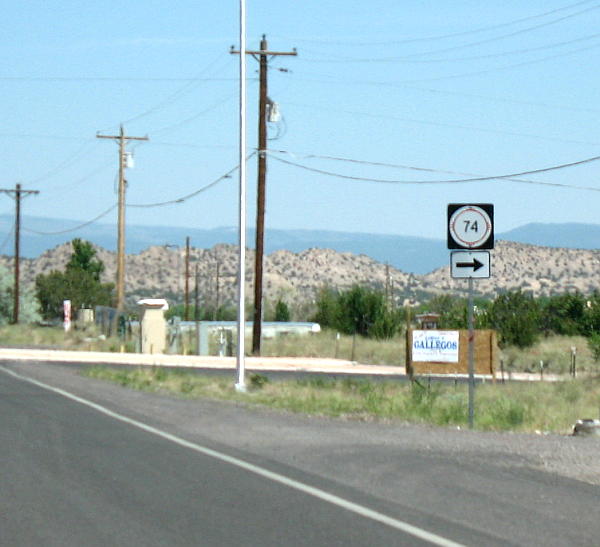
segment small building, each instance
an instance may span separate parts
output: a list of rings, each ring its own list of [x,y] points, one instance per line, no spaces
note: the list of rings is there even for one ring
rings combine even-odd
[[[439,324],[440,314],[436,313],[423,313],[415,316],[419,329],[424,330],[432,330],[437,329]]]

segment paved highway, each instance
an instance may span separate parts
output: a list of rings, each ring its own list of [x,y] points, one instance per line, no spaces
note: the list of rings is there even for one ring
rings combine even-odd
[[[78,376],[70,367],[22,362],[2,364],[0,374],[0,545],[78,545],[207,545],[211,546],[380,545],[599,545],[600,530],[596,506],[600,487],[533,470],[522,462],[497,462],[499,455],[466,448],[466,453],[440,452],[427,446],[427,430],[421,430],[418,442],[413,429],[381,424],[361,424],[252,410],[232,404],[184,400],[136,392]]]

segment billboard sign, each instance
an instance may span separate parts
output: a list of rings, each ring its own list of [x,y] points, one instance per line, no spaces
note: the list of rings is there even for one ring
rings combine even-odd
[[[459,363],[459,331],[421,330],[412,330],[412,345],[411,349],[413,362],[432,362],[455,363]]]

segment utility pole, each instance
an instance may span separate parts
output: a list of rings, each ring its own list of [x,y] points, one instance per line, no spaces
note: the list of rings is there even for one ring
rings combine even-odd
[[[123,125],[121,123],[119,135],[96,135],[97,138],[112,139],[117,140],[119,147],[119,172],[118,195],[118,229],[117,252],[117,263],[116,286],[117,291],[116,300],[116,306],[118,311],[123,311],[124,307],[125,281],[125,209],[126,203],[125,198],[127,182],[125,178],[126,158],[125,149],[127,141],[133,140],[142,141],[150,140],[147,136],[141,137],[125,136]]]
[[[16,189],[0,189],[0,192],[5,193],[12,197],[14,196],[16,206],[15,217],[15,245],[14,258],[15,262],[14,269],[14,280],[13,323],[18,325],[19,319],[20,281],[20,235],[21,213],[21,197],[39,193],[39,191],[33,190],[23,190],[20,184],[16,184]]]
[[[259,80],[260,84],[259,99],[258,148],[257,208],[256,217],[256,239],[254,289],[254,308],[252,354],[260,355],[261,347],[262,313],[262,295],[264,244],[264,225],[266,194],[266,178],[267,164],[266,160],[267,144],[267,114],[268,92],[268,64],[269,58],[279,56],[297,56],[296,48],[292,52],[269,51],[265,34],[263,35],[259,51],[245,51],[259,61]],[[232,48],[230,53],[237,54],[241,53]]]
[[[189,235],[186,239],[186,247],[185,270],[185,287],[184,292],[185,296],[184,313],[184,320],[189,322],[189,295],[190,297],[189,288],[189,281],[190,251],[190,239]]]
[[[219,310],[220,302],[220,263],[218,260],[216,263],[216,268],[215,291],[215,305],[213,313],[213,321],[217,320]]]
[[[195,304],[194,313],[194,319],[197,323],[200,319],[200,310],[199,281],[199,265],[196,261],[195,268],[195,278],[194,301],[194,306]]]

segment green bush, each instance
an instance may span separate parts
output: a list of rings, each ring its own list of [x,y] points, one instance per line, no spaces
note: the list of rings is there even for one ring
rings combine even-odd
[[[489,309],[489,320],[492,327],[499,333],[501,346],[513,345],[522,348],[532,346],[539,334],[539,308],[537,302],[532,296],[518,290],[508,292],[500,295],[494,300]]]
[[[600,333],[594,332],[589,336],[587,341],[588,345],[593,357],[596,362],[600,361]]]
[[[401,328],[403,316],[401,310],[394,311],[389,309],[383,292],[359,286],[355,286],[349,290],[341,292],[337,292],[330,289],[323,289],[319,295],[317,302],[317,312],[314,318],[322,327],[334,329],[344,334],[352,335],[357,334],[368,338],[387,339],[391,338],[397,334]]]

